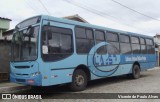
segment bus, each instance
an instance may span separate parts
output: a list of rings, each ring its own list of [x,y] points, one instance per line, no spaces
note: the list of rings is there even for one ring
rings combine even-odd
[[[64,84],[68,84],[73,91],[81,91],[86,89],[87,83],[91,80],[115,76],[126,75],[134,79],[138,79],[140,76],[140,72],[145,71],[156,66],[156,62],[155,45],[153,39],[153,37],[139,34],[102,27],[90,24],[66,19],[62,18],[58,18],[46,15],[39,15],[27,19],[23,21],[16,25],[13,35],[11,47],[10,75],[10,81],[16,83],[27,85],[35,87],[42,86],[48,86]]]

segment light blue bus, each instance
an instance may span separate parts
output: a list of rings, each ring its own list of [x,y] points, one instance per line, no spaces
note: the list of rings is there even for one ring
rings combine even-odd
[[[87,85],[88,81],[103,78],[122,75],[126,75],[136,79],[140,77],[140,72],[156,66],[156,57],[154,43],[152,37],[144,35],[123,31],[102,27],[76,21],[53,17],[46,15],[42,15],[38,16],[32,17],[21,22],[16,26],[13,34],[12,45],[12,58],[10,64],[11,71],[10,74],[10,78],[11,82],[23,84],[33,86],[47,86],[63,84],[69,84],[73,91],[80,91],[85,89]]]

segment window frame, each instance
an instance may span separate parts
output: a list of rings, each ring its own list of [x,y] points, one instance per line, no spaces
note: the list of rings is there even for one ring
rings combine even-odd
[[[130,38],[131,44],[139,44],[140,46],[140,40],[138,36],[131,36]],[[138,43],[132,42],[132,38],[137,38],[138,39]]]
[[[149,45],[154,46],[154,44],[153,39],[147,38],[145,38],[146,45]],[[147,40],[149,40],[153,43],[151,44],[147,44]]]
[[[149,46],[152,48],[153,46],[153,49],[155,45],[153,39],[151,38],[145,38],[145,39],[146,44],[147,54],[155,54],[155,50],[154,49],[154,53],[150,52],[152,53],[149,53],[148,45]],[[150,40],[152,44],[147,44],[147,40]]]
[[[72,55],[73,55],[74,51],[74,34],[72,28],[66,28],[58,26],[51,25],[44,25],[40,28],[43,29],[41,31],[41,35],[40,33],[41,38],[40,41],[41,39],[40,43],[41,47],[40,45],[41,51],[41,57],[44,62],[54,62],[62,60],[67,58]],[[68,55],[68,56],[61,59],[53,60],[54,59],[50,60],[46,60],[44,57],[45,53],[44,55],[42,51],[43,50],[42,47],[44,44],[43,45],[44,35],[43,37],[45,31],[46,39],[45,37],[47,44],[45,45],[49,46],[48,37],[48,32],[47,34],[48,31],[51,32],[50,29],[48,28],[46,29],[48,30],[44,30],[44,28],[45,26],[48,27],[54,27],[60,28],[67,29],[71,31],[71,34],[66,34],[62,33],[62,34],[67,35],[71,35],[71,53],[63,53],[63,55]],[[45,54],[47,55],[55,55],[53,54]],[[52,32],[52,33],[56,33],[54,32]]]
[[[146,40],[145,39],[147,38],[141,37],[140,38],[140,42],[141,54],[148,54],[148,48],[147,50]],[[142,46],[145,46],[145,53],[142,53]],[[142,42],[141,44],[141,39],[145,40],[144,41],[144,45]],[[144,51],[143,50],[143,52],[144,52]]]
[[[105,36],[105,40],[109,42],[120,42],[119,39],[119,34],[115,32],[110,31],[106,31]],[[113,40],[115,41],[111,40],[108,40],[107,34],[110,33],[114,35],[117,35],[117,41]]]
[[[140,45],[141,45],[146,45],[146,41],[145,38],[141,37],[140,38]],[[145,40],[144,41],[144,43],[145,44],[141,43],[141,39]]]
[[[132,51],[132,54],[137,54],[141,54],[141,49],[140,40],[139,36],[137,36],[133,35],[135,36],[131,35],[130,38],[131,47]],[[135,47],[139,46],[139,50],[138,53],[136,52],[134,52],[136,51],[132,49],[135,48],[132,46],[137,46]],[[137,38],[138,42],[138,43],[133,41],[132,37],[133,38]]]
[[[106,34],[105,30],[97,29],[94,30],[95,39],[95,43],[98,44],[97,41],[101,41],[101,42],[105,41],[106,42],[105,38],[105,34]],[[96,31],[104,32],[103,33],[103,35],[104,39],[102,40],[97,39],[96,36]]]
[[[84,53],[78,52],[77,47],[78,49],[77,44],[77,39],[83,39],[91,41],[93,41],[93,46],[95,45],[95,41],[94,37],[95,39],[94,32],[93,28],[82,26],[76,25],[74,28],[75,32],[74,30],[75,36],[75,41],[76,49],[75,47],[76,51],[75,52],[79,55],[84,55],[89,53],[83,52]],[[77,37],[76,30],[76,28],[81,28],[85,29],[85,34],[86,38],[83,38]],[[87,37],[87,32],[86,34],[87,30],[91,30],[92,31],[92,35],[93,39],[91,39]]]
[[[130,35],[125,34],[121,33],[119,35],[119,40],[120,52],[122,54],[132,54],[132,50],[131,41]],[[123,43],[128,44],[129,44],[130,48],[130,53],[122,53],[122,52],[121,48],[122,50],[121,44],[125,44]],[[120,39],[121,35],[124,36],[128,36],[129,40],[129,42],[121,42],[121,37]]]
[[[121,34],[119,34],[119,42],[122,43],[129,43],[130,45],[131,42],[130,35],[124,34],[123,33]],[[121,35],[123,36],[127,36],[129,38],[129,42],[122,42],[121,39]]]

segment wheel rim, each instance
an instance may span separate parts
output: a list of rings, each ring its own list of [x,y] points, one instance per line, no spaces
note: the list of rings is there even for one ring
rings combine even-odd
[[[80,86],[84,84],[84,77],[81,75],[77,75],[75,78],[75,84],[78,86]]]

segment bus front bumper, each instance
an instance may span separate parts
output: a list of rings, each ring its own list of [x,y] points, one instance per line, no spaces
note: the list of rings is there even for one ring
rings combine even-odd
[[[17,76],[12,73],[10,73],[10,80],[11,82],[21,84],[35,86],[42,86],[42,75],[41,74],[34,76],[30,76],[26,77],[22,76]]]

